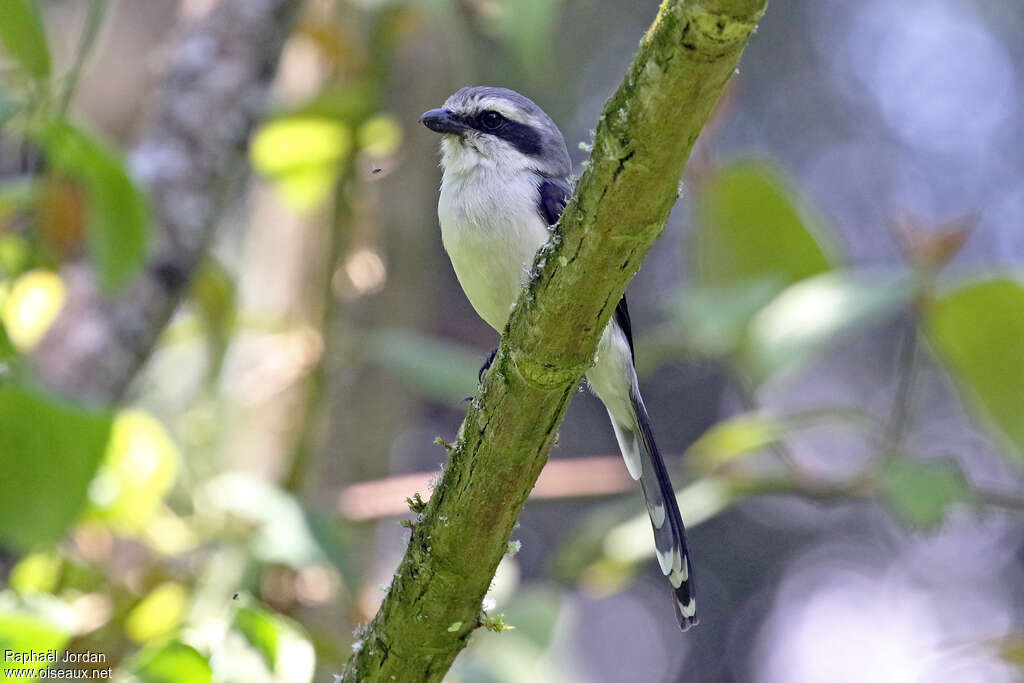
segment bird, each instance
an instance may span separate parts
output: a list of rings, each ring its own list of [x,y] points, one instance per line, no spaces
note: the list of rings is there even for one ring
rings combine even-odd
[[[440,147],[442,174],[437,212],[443,244],[461,287],[478,315],[500,334],[526,283],[536,253],[548,240],[572,192],[570,179],[572,165],[563,135],[551,118],[534,101],[511,89],[488,86],[464,87],[448,97],[442,107],[424,112],[419,121],[441,137]],[[678,623],[683,632],[697,623],[692,568],[687,550],[685,531],[667,468],[655,442],[650,419],[639,390],[629,312],[623,296],[600,339],[594,363],[585,375],[589,386],[605,406],[629,474],[640,483],[651,522],[659,566],[671,584]],[[494,358],[495,349],[480,370],[481,378]]]

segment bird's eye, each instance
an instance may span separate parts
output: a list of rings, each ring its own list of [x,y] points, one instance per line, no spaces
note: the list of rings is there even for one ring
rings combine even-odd
[[[496,130],[502,125],[505,120],[503,116],[497,112],[489,110],[479,114],[479,120],[480,124],[484,129],[491,130]]]

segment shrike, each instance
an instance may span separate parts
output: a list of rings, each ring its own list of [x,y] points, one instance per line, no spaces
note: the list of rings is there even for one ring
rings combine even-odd
[[[438,210],[443,243],[462,288],[478,314],[500,334],[526,282],[537,250],[546,243],[571,193],[569,181],[571,162],[563,136],[548,115],[529,99],[509,89],[483,86],[463,88],[448,98],[443,107],[425,112],[420,121],[429,129],[442,135],[441,154],[442,177]],[[607,409],[629,474],[640,481],[653,529],[658,561],[674,590],[677,617],[683,631],[697,623],[691,571],[682,522],[669,476],[654,439],[650,422],[637,385],[629,313],[623,297],[600,339],[595,363],[586,375],[590,385]]]

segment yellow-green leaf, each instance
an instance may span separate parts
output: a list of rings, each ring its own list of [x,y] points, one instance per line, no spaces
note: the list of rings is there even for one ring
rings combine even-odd
[[[402,140],[402,130],[400,124],[392,115],[380,114],[369,119],[358,128],[357,139],[360,150],[373,156],[382,157],[392,154],[399,148]]]
[[[51,64],[47,41],[42,20],[36,4],[33,0],[1,0],[0,5],[0,42],[6,50],[21,66],[30,75],[39,81],[50,76]]]
[[[80,180],[86,189],[87,201],[87,242],[90,255],[99,270],[99,282],[108,291],[122,287],[135,275],[143,264],[149,237],[149,209],[145,197],[130,179],[118,155],[104,144],[64,121],[55,121],[46,126],[39,135],[48,162],[57,170]]]
[[[22,594],[45,593],[53,592],[59,579],[62,563],[60,556],[53,552],[48,553],[32,553],[19,560],[10,573],[10,586],[17,592]]]
[[[19,351],[29,351],[37,345],[58,315],[66,300],[66,288],[60,277],[54,272],[42,269],[36,269],[23,274],[15,280],[0,307],[0,318],[12,345]]]
[[[485,28],[511,52],[515,55],[522,68],[536,78],[548,73],[552,57],[552,47],[555,43],[554,36],[562,6],[564,0],[501,0],[488,5],[489,11],[481,12]]]
[[[186,589],[180,584],[173,582],[167,582],[156,587],[131,610],[125,621],[125,633],[133,641],[144,643],[168,634],[180,623],[185,614],[188,596]]]
[[[268,670],[274,674],[276,679],[284,683],[308,683],[312,678],[315,666],[315,654],[312,646],[296,624],[283,616],[263,608],[247,605],[236,612],[234,626],[243,635],[250,645],[260,653]]]
[[[702,355],[716,357],[727,355],[737,350],[751,317],[774,297],[783,287],[784,283],[775,277],[759,277],[726,285],[695,285],[686,287],[681,293],[674,308],[678,330],[685,339],[687,347]]]
[[[1008,437],[1007,452],[1020,462],[1024,462],[1024,354],[1024,288],[1018,280],[1003,278],[986,280],[964,286],[936,299],[929,307],[925,318],[928,334],[939,354],[947,363],[961,391],[976,414]]]
[[[220,475],[206,482],[199,494],[206,499],[206,503],[255,527],[250,537],[250,552],[263,562],[285,564],[297,569],[321,562],[325,556],[311,528],[309,517],[297,500],[286,491],[254,475],[235,472]]]
[[[782,419],[764,413],[747,413],[730,418],[712,426],[691,445],[687,452],[687,461],[697,470],[709,472],[739,457],[759,450],[781,439],[790,426]]]
[[[3,657],[3,669],[37,672],[50,666],[47,662],[31,661],[31,655],[41,656],[54,651],[59,654],[70,640],[72,633],[72,627],[69,614],[62,618],[52,610],[38,614],[28,611],[8,609],[0,609],[0,657]],[[13,676],[3,675],[1,680],[11,680]],[[34,676],[29,676],[24,680],[34,680]]]
[[[243,607],[238,610],[235,616],[235,626],[253,647],[260,652],[271,671],[277,659],[278,641],[279,637],[277,625],[273,614],[265,610],[252,607]]]
[[[104,461],[89,487],[89,499],[92,516],[108,523],[120,534],[133,534],[141,532],[154,516],[176,479],[181,459],[180,453],[160,422],[141,411],[129,410],[120,413],[115,417]]]
[[[78,515],[86,500],[87,489],[105,450],[111,426],[111,414],[86,409],[14,386],[0,387],[0,433],[3,437],[0,447],[0,540],[19,548],[27,549],[57,540]]]
[[[728,285],[754,278],[772,278],[787,284],[829,270],[834,260],[832,240],[821,219],[799,204],[795,193],[779,172],[762,163],[747,160],[734,163],[718,171],[709,181],[697,201],[697,232],[693,253],[697,273],[701,282],[714,285]]]
[[[315,208],[329,195],[340,174],[341,168],[352,147],[352,136],[349,128],[339,121],[324,117],[305,115],[297,115],[269,121],[257,132],[251,146],[250,155],[253,166],[270,179],[284,201],[297,210],[306,211]]]
[[[762,381],[774,374],[791,369],[811,359],[841,333],[879,323],[908,305],[917,290],[915,278],[899,272],[878,271],[838,270],[808,278],[786,288],[751,319],[741,353],[741,359],[755,381]]]
[[[933,461],[915,460],[902,456],[889,459],[880,473],[880,492],[883,499],[894,512],[907,524],[916,527],[931,528],[936,526],[943,520],[949,505],[970,501],[970,491],[963,473],[957,464],[951,460]]]
[[[208,659],[192,647],[179,641],[171,642],[142,650],[126,667],[140,683],[213,683],[213,673]]]

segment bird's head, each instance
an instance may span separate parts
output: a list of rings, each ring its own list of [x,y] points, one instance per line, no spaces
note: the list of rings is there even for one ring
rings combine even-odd
[[[571,163],[563,136],[549,116],[531,100],[512,90],[497,87],[475,86],[461,89],[449,97],[442,108],[430,110],[422,115],[420,120],[427,128],[442,135],[442,165],[446,171],[469,172],[479,168],[488,168],[507,172],[530,171],[554,177],[569,176]]]

